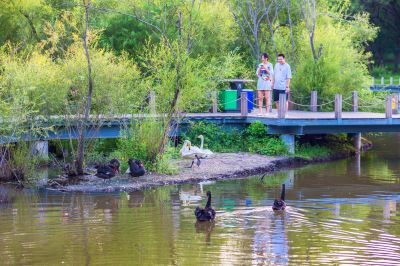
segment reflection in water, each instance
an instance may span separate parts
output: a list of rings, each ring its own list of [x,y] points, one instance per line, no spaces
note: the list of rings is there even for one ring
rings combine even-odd
[[[333,213],[335,217],[339,217],[340,215],[340,209],[341,205],[338,201],[337,203],[334,203],[334,209]]]
[[[393,137],[374,139],[374,150],[357,157],[331,163],[308,166],[304,168],[285,171],[266,176],[262,180],[258,177],[242,179],[163,187],[132,193],[110,194],[61,193],[49,191],[24,190],[20,191],[0,185],[0,256],[7,264],[30,265],[54,265],[63,263],[69,265],[96,264],[137,265],[202,265],[206,264],[245,265],[292,265],[325,264],[332,265],[345,264],[400,265],[400,216],[398,211],[400,199],[400,167],[399,163],[400,149],[388,149],[389,142],[393,148]],[[217,211],[215,223],[196,223],[193,213],[195,206],[204,206],[208,189],[214,195],[212,204]],[[286,184],[287,209],[284,213],[276,214],[271,210],[273,199],[279,195],[282,182]]]
[[[266,219],[260,219],[256,224],[256,228],[254,234],[253,259],[257,264],[280,265],[286,265],[288,262],[288,253],[289,249],[286,228],[286,216],[284,212],[275,213],[273,212],[268,212]]]
[[[211,234],[215,226],[215,221],[206,221],[202,222],[196,221],[195,225],[196,231],[196,233],[204,233],[205,237],[205,243],[208,245],[212,244],[211,243]]]
[[[386,199],[385,201],[384,199],[384,203],[383,214],[384,222],[389,222],[391,216],[396,216],[396,200]]]

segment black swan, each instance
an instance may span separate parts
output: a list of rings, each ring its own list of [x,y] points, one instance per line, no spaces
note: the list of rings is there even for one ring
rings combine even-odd
[[[215,210],[211,208],[211,193],[209,190],[206,195],[207,195],[207,202],[205,208],[203,209],[199,207],[196,208],[194,214],[195,212],[195,214],[197,221],[207,221],[214,220],[215,216]]]
[[[119,168],[120,164],[118,160],[117,159],[113,159],[107,164],[102,164],[98,166],[97,167],[97,171],[96,176],[103,179],[109,179],[113,177],[118,173],[119,173]]]
[[[120,171],[120,164],[119,160],[114,158],[115,159],[110,160],[109,164],[114,166],[114,169],[115,167],[118,174]]]
[[[286,206],[285,199],[285,184],[282,184],[282,189],[280,199],[275,199],[273,204],[272,209],[275,211],[281,211],[285,210]]]
[[[129,167],[127,171],[131,176],[136,177],[143,176],[146,172],[143,164],[140,160],[130,159],[129,158],[128,163]]]

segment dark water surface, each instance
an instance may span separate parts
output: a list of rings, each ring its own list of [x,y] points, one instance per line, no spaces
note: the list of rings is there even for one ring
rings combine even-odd
[[[0,205],[0,265],[7,265],[234,265],[356,265],[400,265],[400,135],[384,135],[371,138],[375,144],[374,149],[360,157],[281,172],[265,177],[263,181],[258,177],[192,185],[170,186],[133,193],[109,194],[59,193],[47,191],[17,191],[0,186],[0,197],[8,198],[9,203]],[[195,224],[193,212],[196,205],[205,203],[204,199],[207,189],[213,193],[213,204],[218,213],[215,223]],[[284,214],[274,214],[270,207],[274,198],[280,194],[280,183],[286,183],[288,208]]]

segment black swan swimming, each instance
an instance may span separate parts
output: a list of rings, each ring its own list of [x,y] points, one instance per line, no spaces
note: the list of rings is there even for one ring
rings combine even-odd
[[[102,164],[98,166],[97,167],[97,171],[96,176],[103,179],[109,179],[115,176],[119,171],[120,164],[118,160],[117,159],[113,159],[107,164]]]
[[[286,206],[285,199],[285,184],[282,184],[282,189],[280,199],[275,199],[273,204],[272,209],[275,211],[281,211],[285,210]]]
[[[127,171],[131,176],[136,177],[142,176],[146,173],[145,168],[143,164],[140,160],[130,159],[129,158],[128,163],[129,167]]]
[[[207,221],[214,220],[215,216],[215,210],[211,208],[211,193],[209,190],[206,195],[207,195],[207,202],[205,208],[203,209],[199,207],[196,208],[194,214],[195,212],[195,214],[197,221]]]

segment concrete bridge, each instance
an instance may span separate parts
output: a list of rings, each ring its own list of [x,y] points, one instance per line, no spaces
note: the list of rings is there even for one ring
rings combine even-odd
[[[219,124],[225,128],[242,128],[255,121],[259,121],[268,127],[267,134],[279,134],[288,147],[290,152],[294,152],[295,135],[345,133],[350,134],[354,137],[355,149],[361,149],[361,133],[374,132],[400,132],[400,114],[397,114],[399,98],[398,94],[388,95],[385,100],[380,103],[381,108],[386,113],[362,112],[357,111],[360,106],[357,92],[353,92],[351,96],[343,100],[342,95],[337,95],[332,103],[335,111],[329,112],[317,112],[318,107],[322,105],[317,105],[316,92],[312,92],[309,108],[310,111],[302,111],[294,110],[286,111],[284,107],[286,100],[285,95],[280,95],[280,110],[269,108],[271,112],[264,114],[258,114],[256,110],[249,112],[247,95],[244,91],[238,99],[239,112],[218,112],[217,100],[213,101],[212,111],[207,113],[183,113],[174,119],[179,125],[175,131],[171,132],[171,136],[177,136],[186,130],[190,122],[202,121]],[[87,138],[118,138],[122,136],[127,128],[138,120],[150,117],[160,118],[164,115],[156,114],[153,110],[152,114],[140,114],[93,117],[91,124],[87,128],[85,134]],[[44,151],[47,146],[46,140],[77,138],[78,132],[72,127],[67,126],[66,121],[70,121],[72,117],[53,116],[45,123],[53,128],[43,138],[31,136],[27,138],[31,140],[37,140],[37,149]],[[351,104],[351,111],[343,112],[341,106],[348,100],[347,104]],[[296,103],[289,100],[291,104],[296,105]]]

